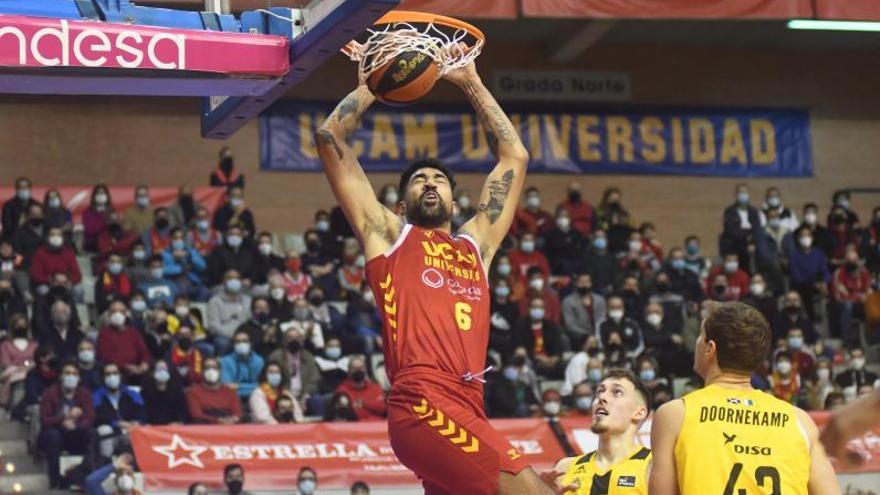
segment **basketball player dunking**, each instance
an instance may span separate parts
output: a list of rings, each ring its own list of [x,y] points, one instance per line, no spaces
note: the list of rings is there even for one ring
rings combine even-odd
[[[365,251],[367,277],[383,319],[383,338],[386,370],[392,384],[388,398],[389,432],[392,447],[399,460],[421,478],[427,494],[552,494],[509,442],[489,425],[483,409],[483,376],[489,332],[489,290],[486,273],[496,251],[511,224],[525,179],[528,156],[515,128],[480,79],[472,63],[443,77],[463,90],[473,106],[498,163],[484,185],[477,214],[452,236],[450,222],[455,206],[453,195],[455,184],[452,174],[438,160],[417,161],[401,174],[400,182],[401,200],[394,212],[380,204],[348,141],[362,114],[376,99],[363,84],[343,99],[314,136],[332,189]]]

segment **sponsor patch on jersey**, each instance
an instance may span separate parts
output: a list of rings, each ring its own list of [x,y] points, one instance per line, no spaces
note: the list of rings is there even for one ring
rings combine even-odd
[[[444,284],[444,276],[437,270],[430,268],[422,271],[422,282],[427,286],[433,288],[441,288]]]
[[[727,399],[728,404],[745,406],[750,407],[755,405],[755,401],[751,399],[729,398]]]
[[[636,476],[621,476],[618,478],[617,485],[619,487],[636,487]]]

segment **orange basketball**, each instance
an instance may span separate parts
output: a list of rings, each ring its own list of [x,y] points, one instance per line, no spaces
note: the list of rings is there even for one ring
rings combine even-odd
[[[416,51],[410,51],[399,54],[386,64],[371,73],[367,80],[368,89],[383,103],[394,106],[404,106],[414,102],[429,92],[438,78],[439,69],[436,63],[431,57]]]

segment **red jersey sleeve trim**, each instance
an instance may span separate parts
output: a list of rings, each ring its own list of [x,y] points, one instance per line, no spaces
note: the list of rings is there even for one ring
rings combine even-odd
[[[407,223],[404,226],[399,236],[396,241],[388,250],[383,253],[383,256],[388,257],[390,256],[402,245],[406,238],[412,227],[412,224]]]

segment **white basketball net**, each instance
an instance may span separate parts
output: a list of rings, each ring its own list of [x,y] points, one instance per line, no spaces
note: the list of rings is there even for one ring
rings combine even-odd
[[[434,23],[428,23],[422,31],[405,21],[386,25],[380,30],[368,29],[370,35],[363,44],[353,41],[348,44],[343,50],[352,60],[358,62],[359,77],[362,82],[374,71],[384,66],[401,53],[415,51],[430,57],[438,64],[439,77],[454,69],[463,67],[472,62],[480,53],[485,40],[479,39],[469,48],[463,49],[461,45],[470,34],[465,28],[458,28],[450,35],[435,27]]]

